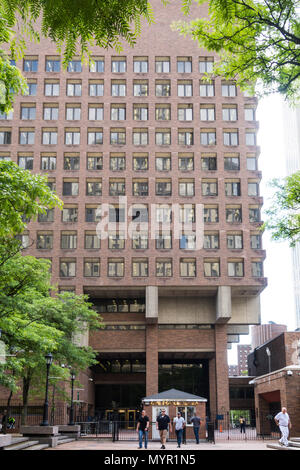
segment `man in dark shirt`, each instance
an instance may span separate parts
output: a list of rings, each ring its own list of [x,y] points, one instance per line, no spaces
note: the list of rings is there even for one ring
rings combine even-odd
[[[161,449],[165,449],[166,440],[168,431],[172,432],[172,427],[170,419],[168,415],[166,415],[166,410],[162,408],[161,413],[157,418],[156,423],[156,429],[159,430],[161,443],[162,444]]]
[[[201,419],[196,415],[195,414],[191,420],[192,425],[193,423],[193,428],[196,441],[197,444],[199,444],[199,431],[200,429]]]
[[[139,448],[140,450],[143,446],[143,436],[144,438],[144,445],[145,449],[147,449],[148,441],[148,434],[149,426],[150,422],[148,417],[146,414],[145,410],[142,410],[141,414],[138,419],[137,423],[137,427],[136,429],[138,433],[139,437]]]

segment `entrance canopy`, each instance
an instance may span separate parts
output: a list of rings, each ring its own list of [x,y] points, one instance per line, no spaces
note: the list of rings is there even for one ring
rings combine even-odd
[[[169,405],[186,406],[195,405],[201,402],[207,402],[207,399],[202,397],[184,392],[173,388],[169,390],[143,398],[142,402],[145,405],[156,405],[165,406]]]

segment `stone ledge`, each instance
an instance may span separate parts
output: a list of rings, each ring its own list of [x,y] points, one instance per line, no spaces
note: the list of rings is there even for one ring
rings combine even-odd
[[[4,434],[0,434],[0,448],[2,448],[11,444],[12,442],[12,435],[10,434],[6,435]]]
[[[21,426],[20,429],[20,433],[24,435],[25,436],[55,436],[59,434],[59,431],[58,426]]]

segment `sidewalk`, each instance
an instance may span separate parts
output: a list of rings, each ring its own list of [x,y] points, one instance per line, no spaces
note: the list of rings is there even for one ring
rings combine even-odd
[[[199,444],[189,443],[185,445],[182,445],[181,449],[177,449],[177,442],[171,442],[167,443],[165,452],[172,451],[176,451],[180,452],[180,450],[186,451],[203,450],[239,450],[239,451],[243,450],[247,451],[252,450],[272,450],[265,447],[268,442],[278,442],[276,441],[264,441],[260,440],[254,441],[229,441],[219,441],[215,444],[204,442]],[[71,442],[72,443],[63,444],[53,449],[51,448],[45,450],[62,450],[112,450],[116,451],[120,450],[125,451],[131,451],[135,450],[139,453],[138,446],[138,441],[123,441],[113,442],[109,440],[82,440]],[[149,451],[156,450],[160,450],[161,444],[158,442],[150,442],[148,449]]]

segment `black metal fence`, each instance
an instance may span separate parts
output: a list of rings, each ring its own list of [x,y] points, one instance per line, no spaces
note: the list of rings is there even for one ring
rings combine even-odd
[[[9,407],[0,404],[0,423],[2,427],[2,419],[5,414],[7,417],[6,433],[19,433],[22,424],[29,425],[40,425],[43,420],[43,406],[39,405],[32,405],[25,407],[22,405],[12,405]],[[52,425],[67,424],[68,420],[68,410],[66,406],[57,406],[53,408],[49,407],[48,418],[49,424]]]

